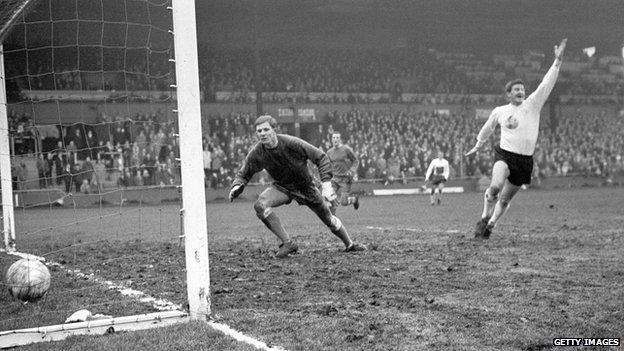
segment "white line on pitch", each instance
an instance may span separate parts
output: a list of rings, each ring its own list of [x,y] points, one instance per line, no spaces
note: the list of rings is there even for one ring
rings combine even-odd
[[[402,230],[414,232],[423,232],[423,230],[422,229],[406,228],[399,228],[397,229]]]
[[[47,260],[43,257],[21,252],[14,251],[9,250],[7,253],[12,255],[20,257],[25,259],[32,260],[45,261]]]
[[[393,227],[382,227],[370,226],[366,226],[367,229],[378,230],[384,231],[399,230],[414,232],[423,232],[426,230],[420,229],[411,228]],[[454,229],[450,229],[445,231],[445,233],[451,234],[455,234],[461,232],[458,230]]]
[[[259,349],[267,351],[284,351],[284,349],[280,347],[270,347],[265,343],[247,336],[235,330],[224,324],[213,322],[211,321],[207,323],[216,330],[220,331],[226,335],[231,337],[238,341],[247,343]]]
[[[86,274],[73,270],[67,268],[61,264],[53,261],[47,260],[43,257],[15,251],[9,252],[9,254],[24,258],[37,259],[45,262],[51,266],[55,266],[68,273],[79,277],[105,286],[109,289],[118,291],[122,295],[134,297],[143,303],[149,303],[156,309],[160,311],[182,311],[182,306],[164,299],[157,299],[140,291],[134,290],[97,277],[93,274]],[[245,335],[235,330],[224,324],[209,321],[208,325],[215,329],[233,338],[238,341],[246,343],[264,351],[285,351],[280,347],[270,347],[265,343]]]
[[[370,226],[366,226],[367,229],[380,230],[384,231],[399,230],[415,232],[422,232],[425,230],[412,228],[394,227],[380,227]]]
[[[395,229],[393,228],[385,227],[387,228],[382,227],[366,226],[367,229],[384,230],[388,230]]]

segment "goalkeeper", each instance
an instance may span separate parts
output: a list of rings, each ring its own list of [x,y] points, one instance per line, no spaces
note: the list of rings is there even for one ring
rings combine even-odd
[[[365,246],[354,242],[350,237],[340,219],[332,214],[325,200],[330,203],[337,198],[331,184],[332,172],[331,162],[324,152],[299,138],[282,134],[277,134],[275,130],[277,123],[275,119],[267,114],[257,118],[254,124],[259,143],[255,145],[247,155],[233,182],[229,195],[230,202],[243,192],[245,186],[254,174],[265,169],[274,180],[272,184],[260,194],[253,206],[258,217],[281,241],[276,257],[283,258],[298,251],[298,246],[290,238],[273,209],[280,206],[291,203],[293,199],[301,205],[305,205],[311,209],[332,232],[344,243],[346,252],[362,251],[366,250]],[[307,164],[308,159],[317,166],[322,184],[321,193],[315,185]]]

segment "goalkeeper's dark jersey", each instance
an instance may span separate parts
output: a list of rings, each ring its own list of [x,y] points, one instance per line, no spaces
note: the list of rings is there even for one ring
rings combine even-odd
[[[233,185],[246,184],[255,173],[265,169],[274,180],[277,185],[292,191],[300,191],[308,189],[313,183],[313,178],[306,162],[309,160],[316,165],[322,182],[331,181],[332,175],[331,162],[324,152],[299,138],[282,134],[277,135],[278,142],[276,147],[271,149],[258,142],[248,154],[241,168],[237,173]]]

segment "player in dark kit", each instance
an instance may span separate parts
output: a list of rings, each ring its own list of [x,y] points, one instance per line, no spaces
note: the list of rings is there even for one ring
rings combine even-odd
[[[340,205],[347,206],[352,204],[356,211],[359,207],[359,198],[351,194],[351,187],[354,180],[357,180],[357,169],[360,162],[350,146],[343,144],[340,133],[334,132],[332,135],[332,147],[327,151],[327,155],[331,161],[333,174],[332,185],[339,198]],[[335,215],[336,209],[336,202],[332,202],[330,208]]]
[[[255,122],[255,128],[259,141],[247,155],[242,167],[237,173],[229,194],[230,202],[243,192],[245,186],[254,174],[265,169],[274,180],[272,184],[260,194],[254,205],[255,212],[259,219],[278,237],[281,242],[276,256],[280,258],[286,257],[290,254],[297,252],[298,246],[292,241],[282,225],[279,219],[272,209],[290,203],[294,200],[301,205],[307,205],[321,220],[344,244],[347,252],[362,251],[366,249],[363,245],[356,243],[351,239],[340,219],[332,214],[326,202],[333,202],[337,197],[331,185],[332,172],[330,160],[324,152],[301,139],[289,135],[277,134],[275,130],[277,123],[274,118],[268,115],[264,115],[257,118]],[[308,166],[309,159],[318,169],[322,185],[322,192],[316,187]]]

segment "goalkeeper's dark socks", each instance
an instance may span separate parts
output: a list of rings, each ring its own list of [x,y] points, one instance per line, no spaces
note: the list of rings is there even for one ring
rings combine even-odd
[[[271,213],[266,217],[260,218],[265,225],[277,236],[281,239],[282,242],[289,242],[290,240],[289,236],[283,227],[279,218],[275,213]]]

